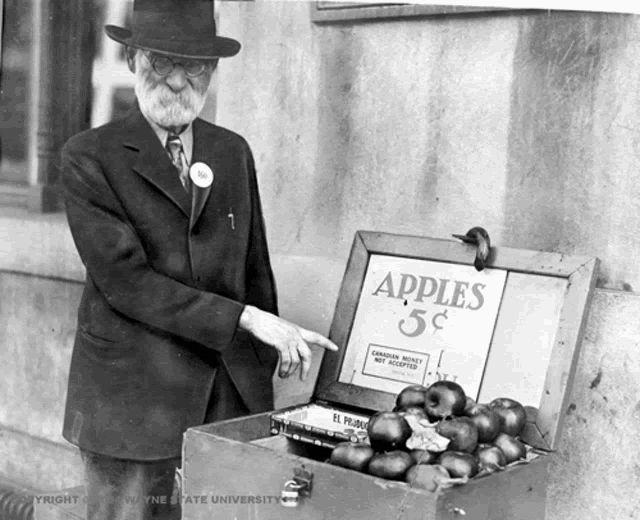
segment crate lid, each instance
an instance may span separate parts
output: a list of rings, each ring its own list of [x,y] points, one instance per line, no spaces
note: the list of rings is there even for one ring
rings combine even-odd
[[[486,268],[478,272],[473,266],[477,247],[459,241],[358,230],[355,236],[338,298],[329,336],[340,347],[338,352],[324,355],[314,394],[315,399],[372,411],[393,409],[398,391],[411,384],[429,385],[439,379],[456,380],[476,402],[488,402],[499,397],[510,397],[524,404],[529,413],[527,425],[521,436],[525,442],[540,449],[553,450],[558,446],[599,263],[598,258],[497,247],[493,247]]]

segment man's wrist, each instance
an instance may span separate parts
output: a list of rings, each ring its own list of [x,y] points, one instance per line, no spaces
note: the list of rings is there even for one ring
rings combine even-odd
[[[239,328],[246,331],[251,332],[252,330],[254,319],[254,314],[255,308],[249,305],[245,305],[245,306],[240,316],[238,323]]]

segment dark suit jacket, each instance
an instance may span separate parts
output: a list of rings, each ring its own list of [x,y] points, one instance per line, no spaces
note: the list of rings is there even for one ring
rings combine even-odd
[[[88,273],[78,315],[78,327],[71,363],[63,435],[69,441],[85,449],[121,458],[148,460],[180,456],[183,431],[203,422],[217,364],[224,364],[248,408],[254,413],[273,409],[272,376],[277,364],[277,353],[236,328],[245,303],[277,314],[275,287],[269,259],[253,159],[248,144],[240,135],[198,119],[193,123],[194,143],[192,162],[202,161],[212,168],[215,177],[209,190],[195,187],[190,201],[161,142],[137,108],[126,119],[75,135],[63,148],[63,182],[69,226],[79,253]]]

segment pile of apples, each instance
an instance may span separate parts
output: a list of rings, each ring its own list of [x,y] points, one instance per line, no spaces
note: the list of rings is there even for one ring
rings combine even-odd
[[[462,387],[453,381],[438,381],[427,387],[420,385],[409,385],[397,395],[395,408],[391,411],[378,412],[371,417],[368,427],[368,442],[342,442],[333,449],[329,462],[333,464],[387,479],[403,481],[433,491],[446,482],[465,481],[477,475],[493,472],[509,464],[527,458],[527,448],[519,439],[526,422],[526,412],[521,403],[506,397],[496,399],[486,404],[481,404],[466,396]],[[407,446],[407,440],[415,438],[413,425],[417,424],[424,425],[433,430],[440,439],[446,439],[444,448],[436,451],[425,449],[412,449]]]

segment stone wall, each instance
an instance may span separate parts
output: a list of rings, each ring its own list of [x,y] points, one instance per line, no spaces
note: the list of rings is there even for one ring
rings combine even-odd
[[[639,506],[636,494],[640,472],[634,434],[640,427],[637,348],[640,338],[638,323],[640,274],[633,259],[640,251],[633,224],[637,212],[640,133],[636,127],[640,18],[630,15],[517,12],[319,26],[310,22],[308,2],[220,2],[220,33],[238,38],[244,45],[238,57],[220,62],[216,120],[246,136],[255,153],[283,316],[327,334],[354,232],[359,228],[446,238],[478,224],[487,227],[496,245],[599,256],[602,269],[566,423],[562,446],[554,461],[549,486],[548,518],[632,518]],[[0,476],[36,490],[68,488],[82,481],[77,452],[61,438],[62,414],[76,310],[84,273],[62,215],[34,216],[4,212],[0,217],[0,325],[3,340],[0,415]],[[308,400],[315,377],[306,382],[276,380],[278,407]],[[319,354],[311,374],[317,374]]]

